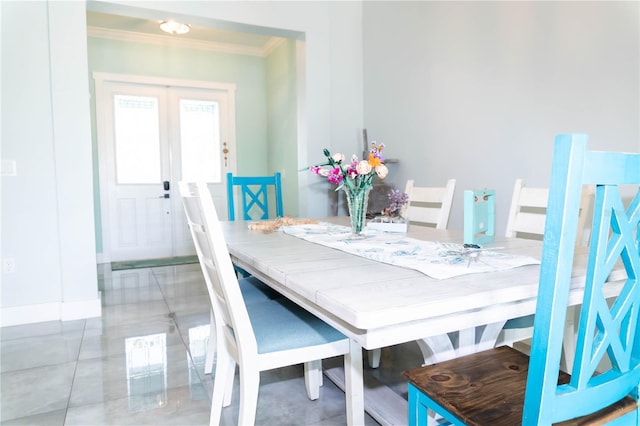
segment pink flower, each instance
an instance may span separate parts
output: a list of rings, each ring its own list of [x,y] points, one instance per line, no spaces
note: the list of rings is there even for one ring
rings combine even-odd
[[[343,178],[342,171],[338,166],[331,171],[330,172],[328,176],[327,176],[329,181],[334,184],[340,184]]]

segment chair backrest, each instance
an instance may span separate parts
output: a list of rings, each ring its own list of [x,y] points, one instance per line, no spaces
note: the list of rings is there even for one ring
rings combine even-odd
[[[524,236],[521,234],[528,234],[528,236],[537,236],[541,237],[544,233],[544,228],[549,189],[547,188],[541,188],[525,187],[523,179],[516,179],[514,186],[506,229],[506,237],[511,237]]]
[[[486,244],[492,242],[495,236],[495,190],[488,190],[470,190],[464,191],[464,244]]]
[[[273,188],[273,196],[275,200],[275,207],[276,217],[283,217],[283,207],[281,181],[281,174],[277,172],[272,176],[233,176],[231,172],[227,174],[228,214],[228,219],[231,221],[235,220],[235,210],[239,208],[243,220],[262,220],[270,218],[270,211],[269,207],[270,193],[269,188]],[[235,187],[239,188],[240,201],[237,207],[235,203]]]
[[[197,201],[194,195],[195,184],[179,181],[179,190],[184,208],[188,226],[190,231],[196,252],[199,260],[209,258],[212,256],[210,247],[205,235],[203,220]],[[205,280],[209,293],[213,292],[212,284],[202,262],[200,262]]]
[[[512,238],[515,237],[535,239],[541,240],[543,236],[547,209],[549,190],[548,188],[535,187],[526,187],[524,183],[523,179],[516,179],[512,197],[506,229],[506,237]],[[583,246],[587,244],[588,233],[585,232],[586,220],[593,198],[593,185],[585,185],[580,199],[579,224],[576,244]]]
[[[449,217],[454,195],[456,179],[448,179],[446,187],[418,187],[414,185],[414,180],[407,180],[405,191],[409,198],[408,204],[406,208],[406,212],[404,216],[408,218],[410,222],[434,225],[438,229],[446,229],[448,225]]]
[[[235,347],[238,352],[253,354],[257,354],[257,343],[234,270],[210,191],[205,183],[197,183],[194,188],[181,183],[181,194],[192,234],[194,239],[198,255],[208,287],[216,324],[216,330],[220,331],[216,337],[218,339],[226,338],[227,343]]]
[[[638,325],[640,306],[640,253],[639,249],[640,207],[640,189],[625,211],[618,186],[622,184],[640,185],[640,154],[630,154],[587,151],[587,135],[559,135],[555,141],[537,301],[525,400],[523,424],[545,425],[566,420],[597,411],[628,395],[637,400],[640,381],[640,340]],[[584,185],[596,185],[586,277],[576,344],[576,351],[570,383],[557,385],[569,291],[576,284],[571,280],[579,219],[580,201]],[[616,278],[610,277],[612,269],[619,266],[615,274]],[[595,372],[599,365],[604,371]]]

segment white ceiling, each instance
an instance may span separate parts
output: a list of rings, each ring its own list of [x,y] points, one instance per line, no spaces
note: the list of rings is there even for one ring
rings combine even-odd
[[[284,39],[277,37],[226,30],[216,28],[191,25],[191,29],[187,34],[179,35],[173,35],[163,32],[159,27],[160,21],[88,11],[87,12],[88,36],[161,44],[175,45],[185,47],[196,48],[242,54],[261,56],[266,56],[270,50]]]

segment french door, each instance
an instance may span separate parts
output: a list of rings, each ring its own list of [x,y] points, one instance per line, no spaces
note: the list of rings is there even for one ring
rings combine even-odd
[[[192,82],[174,81],[141,81],[96,74],[96,98],[100,156],[100,168],[103,251],[113,261],[170,257],[195,253],[185,219],[178,188],[179,180],[208,182],[221,218],[226,218],[225,176],[228,171],[235,172],[235,127],[233,111],[233,87],[198,87]]]

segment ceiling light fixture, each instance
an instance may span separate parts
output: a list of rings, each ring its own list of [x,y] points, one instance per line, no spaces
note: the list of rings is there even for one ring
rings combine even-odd
[[[184,34],[189,32],[191,27],[187,24],[177,22],[173,20],[169,20],[165,21],[160,21],[160,28],[164,31],[170,34],[177,35]]]

